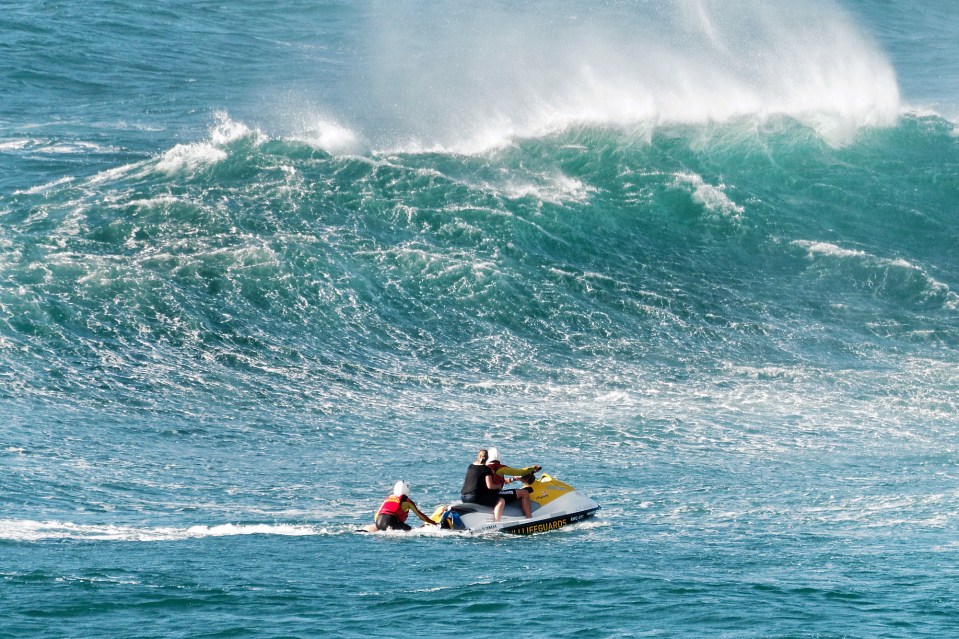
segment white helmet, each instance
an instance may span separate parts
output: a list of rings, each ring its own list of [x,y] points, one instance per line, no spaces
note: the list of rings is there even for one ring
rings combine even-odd
[[[500,461],[499,458],[499,454],[497,448],[493,447],[488,449],[488,454],[487,463],[496,461]]]
[[[400,480],[395,483],[393,490],[393,495],[398,497],[404,495],[408,496],[410,490],[409,485],[406,481]]]

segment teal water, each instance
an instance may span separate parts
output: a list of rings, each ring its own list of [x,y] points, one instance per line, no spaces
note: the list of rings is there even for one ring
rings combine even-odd
[[[611,2],[603,4],[314,2],[142,2],[11,3],[0,18],[0,592],[0,637],[313,637],[526,631],[548,637],[938,638],[958,632],[959,480],[959,155],[958,14],[950,3]],[[591,522],[525,538],[444,533],[357,535],[396,479],[406,479],[424,511],[454,498],[476,448],[492,444],[515,464],[538,463],[603,506]]]

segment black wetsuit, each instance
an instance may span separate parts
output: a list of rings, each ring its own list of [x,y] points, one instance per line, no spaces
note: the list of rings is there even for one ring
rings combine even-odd
[[[383,531],[388,529],[395,530],[409,531],[413,528],[404,522],[400,521],[399,518],[394,515],[388,514],[379,514],[376,518],[375,523],[378,530]]]
[[[461,492],[461,498],[463,502],[470,503],[475,503],[491,507],[495,506],[501,497],[498,491],[489,489],[486,485],[485,478],[493,474],[491,469],[488,466],[479,464],[472,464],[468,467]]]

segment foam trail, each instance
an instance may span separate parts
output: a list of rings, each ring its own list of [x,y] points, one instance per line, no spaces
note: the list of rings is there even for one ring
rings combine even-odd
[[[894,125],[901,110],[896,76],[889,61],[838,6],[825,0],[789,5],[751,0],[662,0],[644,3],[629,1],[586,7],[572,2],[520,4],[500,2],[471,5],[440,0],[424,12],[422,4],[402,1],[381,3],[372,14],[374,38],[364,78],[371,78],[368,118],[387,124],[395,143],[415,148],[473,151],[502,145],[517,137],[539,136],[578,125],[693,124],[724,122],[743,117],[791,117],[806,123],[831,143],[840,144],[861,127]]]
[[[80,524],[58,521],[0,520],[0,540],[27,542],[47,540],[132,541],[172,541],[188,539],[258,534],[267,535],[302,536],[324,534],[322,530],[309,525],[278,524],[239,524],[197,525],[183,528],[173,527],[141,527],[107,524]]]

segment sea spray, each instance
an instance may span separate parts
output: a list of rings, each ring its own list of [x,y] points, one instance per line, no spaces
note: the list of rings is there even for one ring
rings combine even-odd
[[[806,123],[832,144],[846,143],[861,126],[892,126],[899,115],[899,94],[894,70],[881,50],[834,3],[818,1],[796,5],[750,1],[677,0],[648,3],[622,2],[585,6],[567,1],[558,5],[487,3],[478,6],[442,1],[425,12],[411,2],[383,3],[373,15],[368,66],[357,72],[362,91],[369,92],[370,118],[385,125],[377,138],[382,146],[406,145],[471,152],[499,146],[519,137],[540,136],[577,125],[702,124],[750,116],[759,119],[786,115]]]

